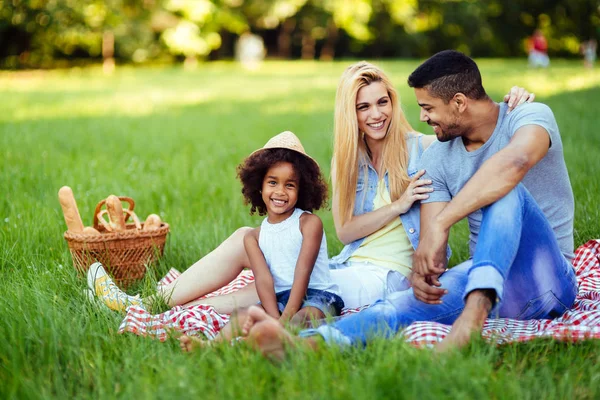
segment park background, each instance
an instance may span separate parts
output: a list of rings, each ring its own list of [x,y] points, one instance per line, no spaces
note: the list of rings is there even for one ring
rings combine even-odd
[[[268,57],[330,60],[338,58],[426,57],[438,51],[453,48],[476,57],[523,57],[527,50],[527,38],[538,28],[547,37],[550,56],[578,57],[581,42],[598,36],[600,32],[600,3],[596,0],[258,0],[2,0],[0,4],[0,68],[48,68],[115,58],[117,62],[139,64],[187,60],[189,65],[200,60],[229,59],[233,57],[237,38],[244,33],[252,32],[264,39]]]
[[[236,176],[236,165],[276,133],[292,129],[329,176],[332,147],[333,107],[338,77],[353,60],[366,59],[384,68],[398,89],[407,118],[416,130],[430,134],[432,129],[418,121],[419,109],[405,78],[423,59],[441,49],[456,48],[476,57],[489,95],[498,101],[514,85],[524,86],[552,108],[561,130],[565,155],[576,200],[575,246],[599,237],[600,150],[597,105],[600,100],[600,72],[584,68],[578,51],[580,42],[596,36],[600,21],[597,1],[235,1],[0,1],[0,117],[0,398],[239,398],[452,398],[595,399],[600,397],[600,344],[595,341],[567,343],[539,340],[496,347],[478,341],[462,351],[442,357],[395,340],[373,342],[367,349],[324,349],[314,353],[298,350],[282,365],[273,365],[243,345],[221,347],[193,354],[182,354],[175,339],[164,342],[116,332],[123,316],[86,301],[84,280],[75,273],[63,235],[65,227],[56,191],[65,184],[73,188],[84,223],[89,226],[96,203],[110,194],[133,196],[139,216],[157,213],[172,226],[164,257],[132,292],[151,293],[154,282],[172,266],[182,271],[242,225],[256,226],[261,218],[248,215]],[[267,47],[267,60],[249,70],[234,60],[235,42],[245,31],[260,35]],[[551,66],[545,70],[528,68],[524,44],[536,27],[548,37]],[[467,231],[464,223],[452,231],[453,265],[467,257]],[[331,256],[340,250],[329,209],[321,210]]]

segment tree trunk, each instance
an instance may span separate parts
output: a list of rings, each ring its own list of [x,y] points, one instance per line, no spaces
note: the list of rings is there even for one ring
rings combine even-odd
[[[312,60],[315,58],[315,40],[309,31],[303,33],[302,40],[301,59]]]
[[[114,71],[115,67],[114,52],[114,33],[110,31],[104,31],[102,38],[102,45],[103,67],[103,72],[106,74],[110,74]]]
[[[281,26],[277,40],[278,56],[282,58],[288,59],[291,57],[292,33],[296,25],[295,20],[290,18],[285,21]]]
[[[321,50],[320,59],[322,61],[333,61],[335,54],[335,47],[337,42],[339,30],[335,24],[332,19],[329,19],[327,29],[327,35],[325,43]]]

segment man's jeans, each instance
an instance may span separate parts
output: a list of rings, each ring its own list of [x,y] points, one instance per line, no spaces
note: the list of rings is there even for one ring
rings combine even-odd
[[[342,318],[333,324],[302,331],[299,336],[305,337],[319,334],[328,342],[343,344],[364,344],[371,336],[392,337],[396,332],[416,321],[433,321],[451,325],[463,311],[465,297],[472,291],[478,289],[495,289],[498,300],[489,317],[512,318],[524,320],[555,318],[563,314],[574,302],[578,290],[574,269],[561,252],[554,234],[545,216],[528,191],[520,184],[503,198],[483,209],[482,221],[475,253],[472,259],[450,269],[439,277],[443,288],[448,290],[440,305],[429,305],[416,299],[412,289],[391,294],[386,299],[377,301],[371,307],[356,314]]]

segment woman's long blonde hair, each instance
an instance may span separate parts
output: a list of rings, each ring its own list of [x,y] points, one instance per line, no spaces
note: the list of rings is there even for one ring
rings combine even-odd
[[[397,200],[405,190],[410,180],[407,173],[408,161],[408,154],[406,142],[407,134],[413,130],[401,110],[399,98],[389,79],[381,69],[365,61],[361,61],[348,67],[340,79],[336,95],[334,125],[334,147],[332,165],[335,172],[333,187],[338,200],[340,222],[342,226],[351,219],[354,207],[359,169],[359,160],[369,161],[369,155],[363,132],[359,132],[356,107],[357,94],[360,89],[374,82],[381,82],[385,85],[392,104],[392,116],[384,142],[382,158],[382,172],[387,170],[391,201]]]

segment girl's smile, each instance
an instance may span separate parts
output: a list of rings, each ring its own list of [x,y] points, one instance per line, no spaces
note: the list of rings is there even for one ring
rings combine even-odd
[[[262,198],[267,208],[268,220],[271,223],[278,223],[288,218],[293,212],[298,199],[298,194],[299,180],[292,164],[288,162],[278,162],[269,168],[264,177],[262,187]]]

